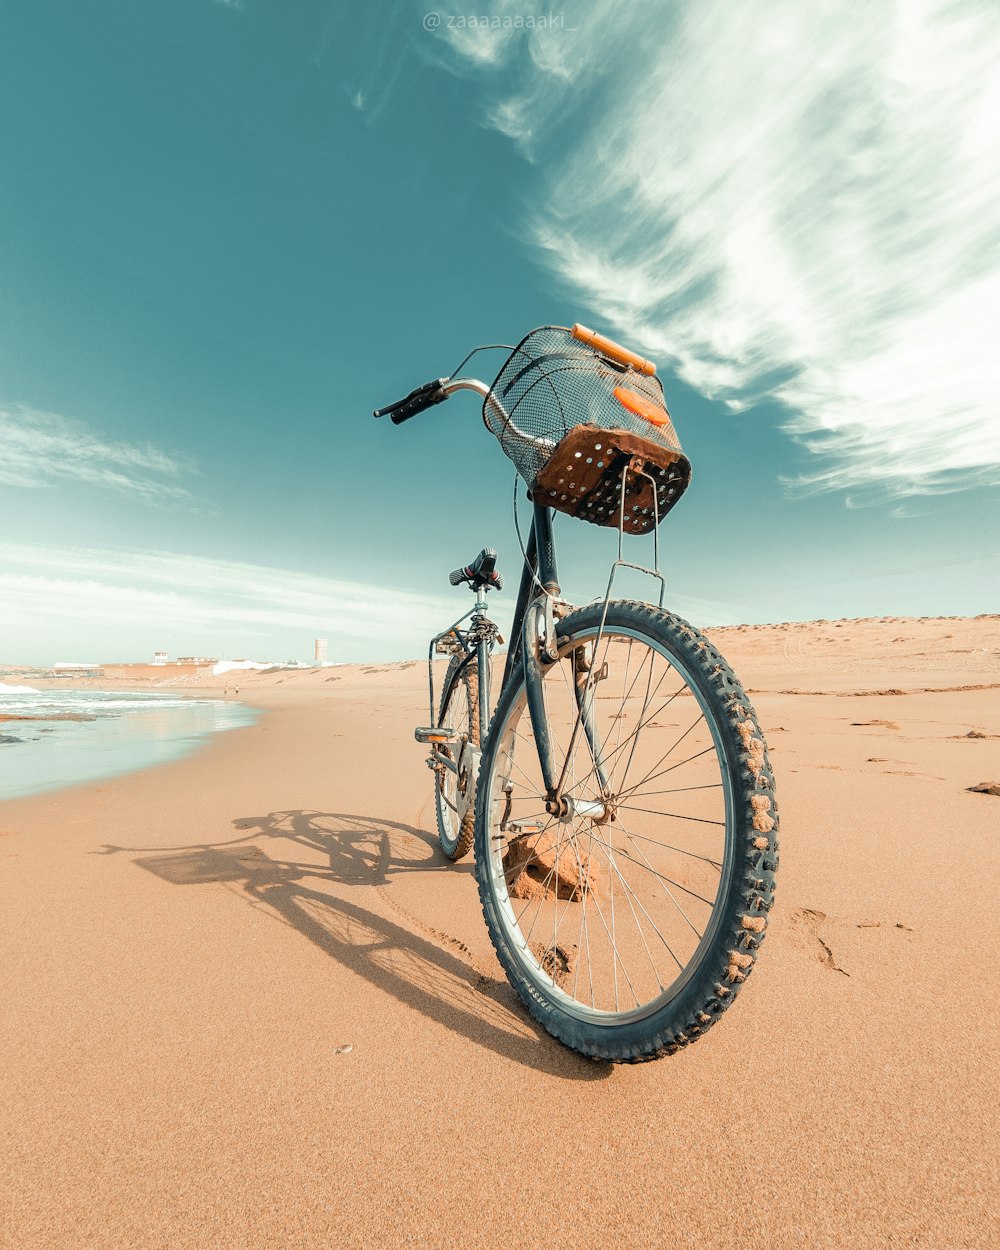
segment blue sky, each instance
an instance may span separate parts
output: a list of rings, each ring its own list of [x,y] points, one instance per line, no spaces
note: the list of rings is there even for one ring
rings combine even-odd
[[[998,321],[1000,302],[1000,9],[980,2],[803,6],[786,0],[618,5],[602,0],[551,10],[511,1],[468,12],[404,1],[364,6],[306,0],[178,0],[173,4],[35,1],[0,11],[0,281],[0,661],[143,659],[154,651],[306,659],[315,637],[329,637],[331,659],[392,659],[420,654],[429,629],[465,607],[445,575],[489,542],[515,585],[519,555],[510,516],[514,472],[482,424],[472,397],[460,397],[399,429],[370,420],[371,409],[450,369],[475,342],[514,342],[534,324],[586,322],[656,358],[681,440],[694,465],[693,486],[662,528],[669,605],[701,624],[886,614],[967,614],[1000,610],[1000,447]],[[603,589],[613,534],[564,519],[557,527],[567,593],[582,601]]]

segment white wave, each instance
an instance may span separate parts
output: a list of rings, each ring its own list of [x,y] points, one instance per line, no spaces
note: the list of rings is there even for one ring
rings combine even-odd
[[[0,709],[6,712],[29,712],[35,716],[71,714],[114,716],[124,713],[166,709],[189,708],[195,703],[208,702],[204,700],[196,701],[154,692],[118,692],[56,690],[36,691],[29,687],[17,688],[0,686]]]
[[[65,705],[75,710],[104,710],[108,711],[139,710],[185,707],[190,706],[191,701],[180,699],[157,699],[151,698],[112,698],[105,700],[75,700]]]
[[[0,682],[0,696],[8,694],[36,694],[40,693],[37,689],[26,685],[9,684]]]

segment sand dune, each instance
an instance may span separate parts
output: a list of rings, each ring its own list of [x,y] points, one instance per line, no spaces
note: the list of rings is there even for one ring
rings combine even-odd
[[[417,663],[240,676],[241,696],[265,711],[256,725],[218,736],[198,755],[132,776],[0,805],[3,1150],[0,1156],[0,1245],[15,1247],[347,1247],[404,1246],[985,1247],[995,1243],[1000,1170],[1000,1048],[993,978],[1000,961],[1000,796],[969,788],[1000,782],[1000,617],[818,622],[709,631],[750,689],[773,754],[783,826],[778,901],[762,958],[734,1009],[695,1046],[656,1064],[621,1069],[582,1060],[539,1032],[518,1008],[487,943],[470,866],[448,864],[435,848],[430,781],[411,728],[424,720],[425,670]]]

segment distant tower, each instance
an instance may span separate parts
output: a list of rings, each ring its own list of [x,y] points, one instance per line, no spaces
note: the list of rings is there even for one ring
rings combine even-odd
[[[328,653],[328,639],[315,639],[315,661],[318,663],[326,662]]]

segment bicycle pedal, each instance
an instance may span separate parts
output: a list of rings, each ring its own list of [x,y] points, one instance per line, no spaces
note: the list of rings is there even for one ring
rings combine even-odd
[[[423,744],[449,744],[457,741],[458,736],[450,727],[419,727],[414,730],[414,736],[416,741]]]

